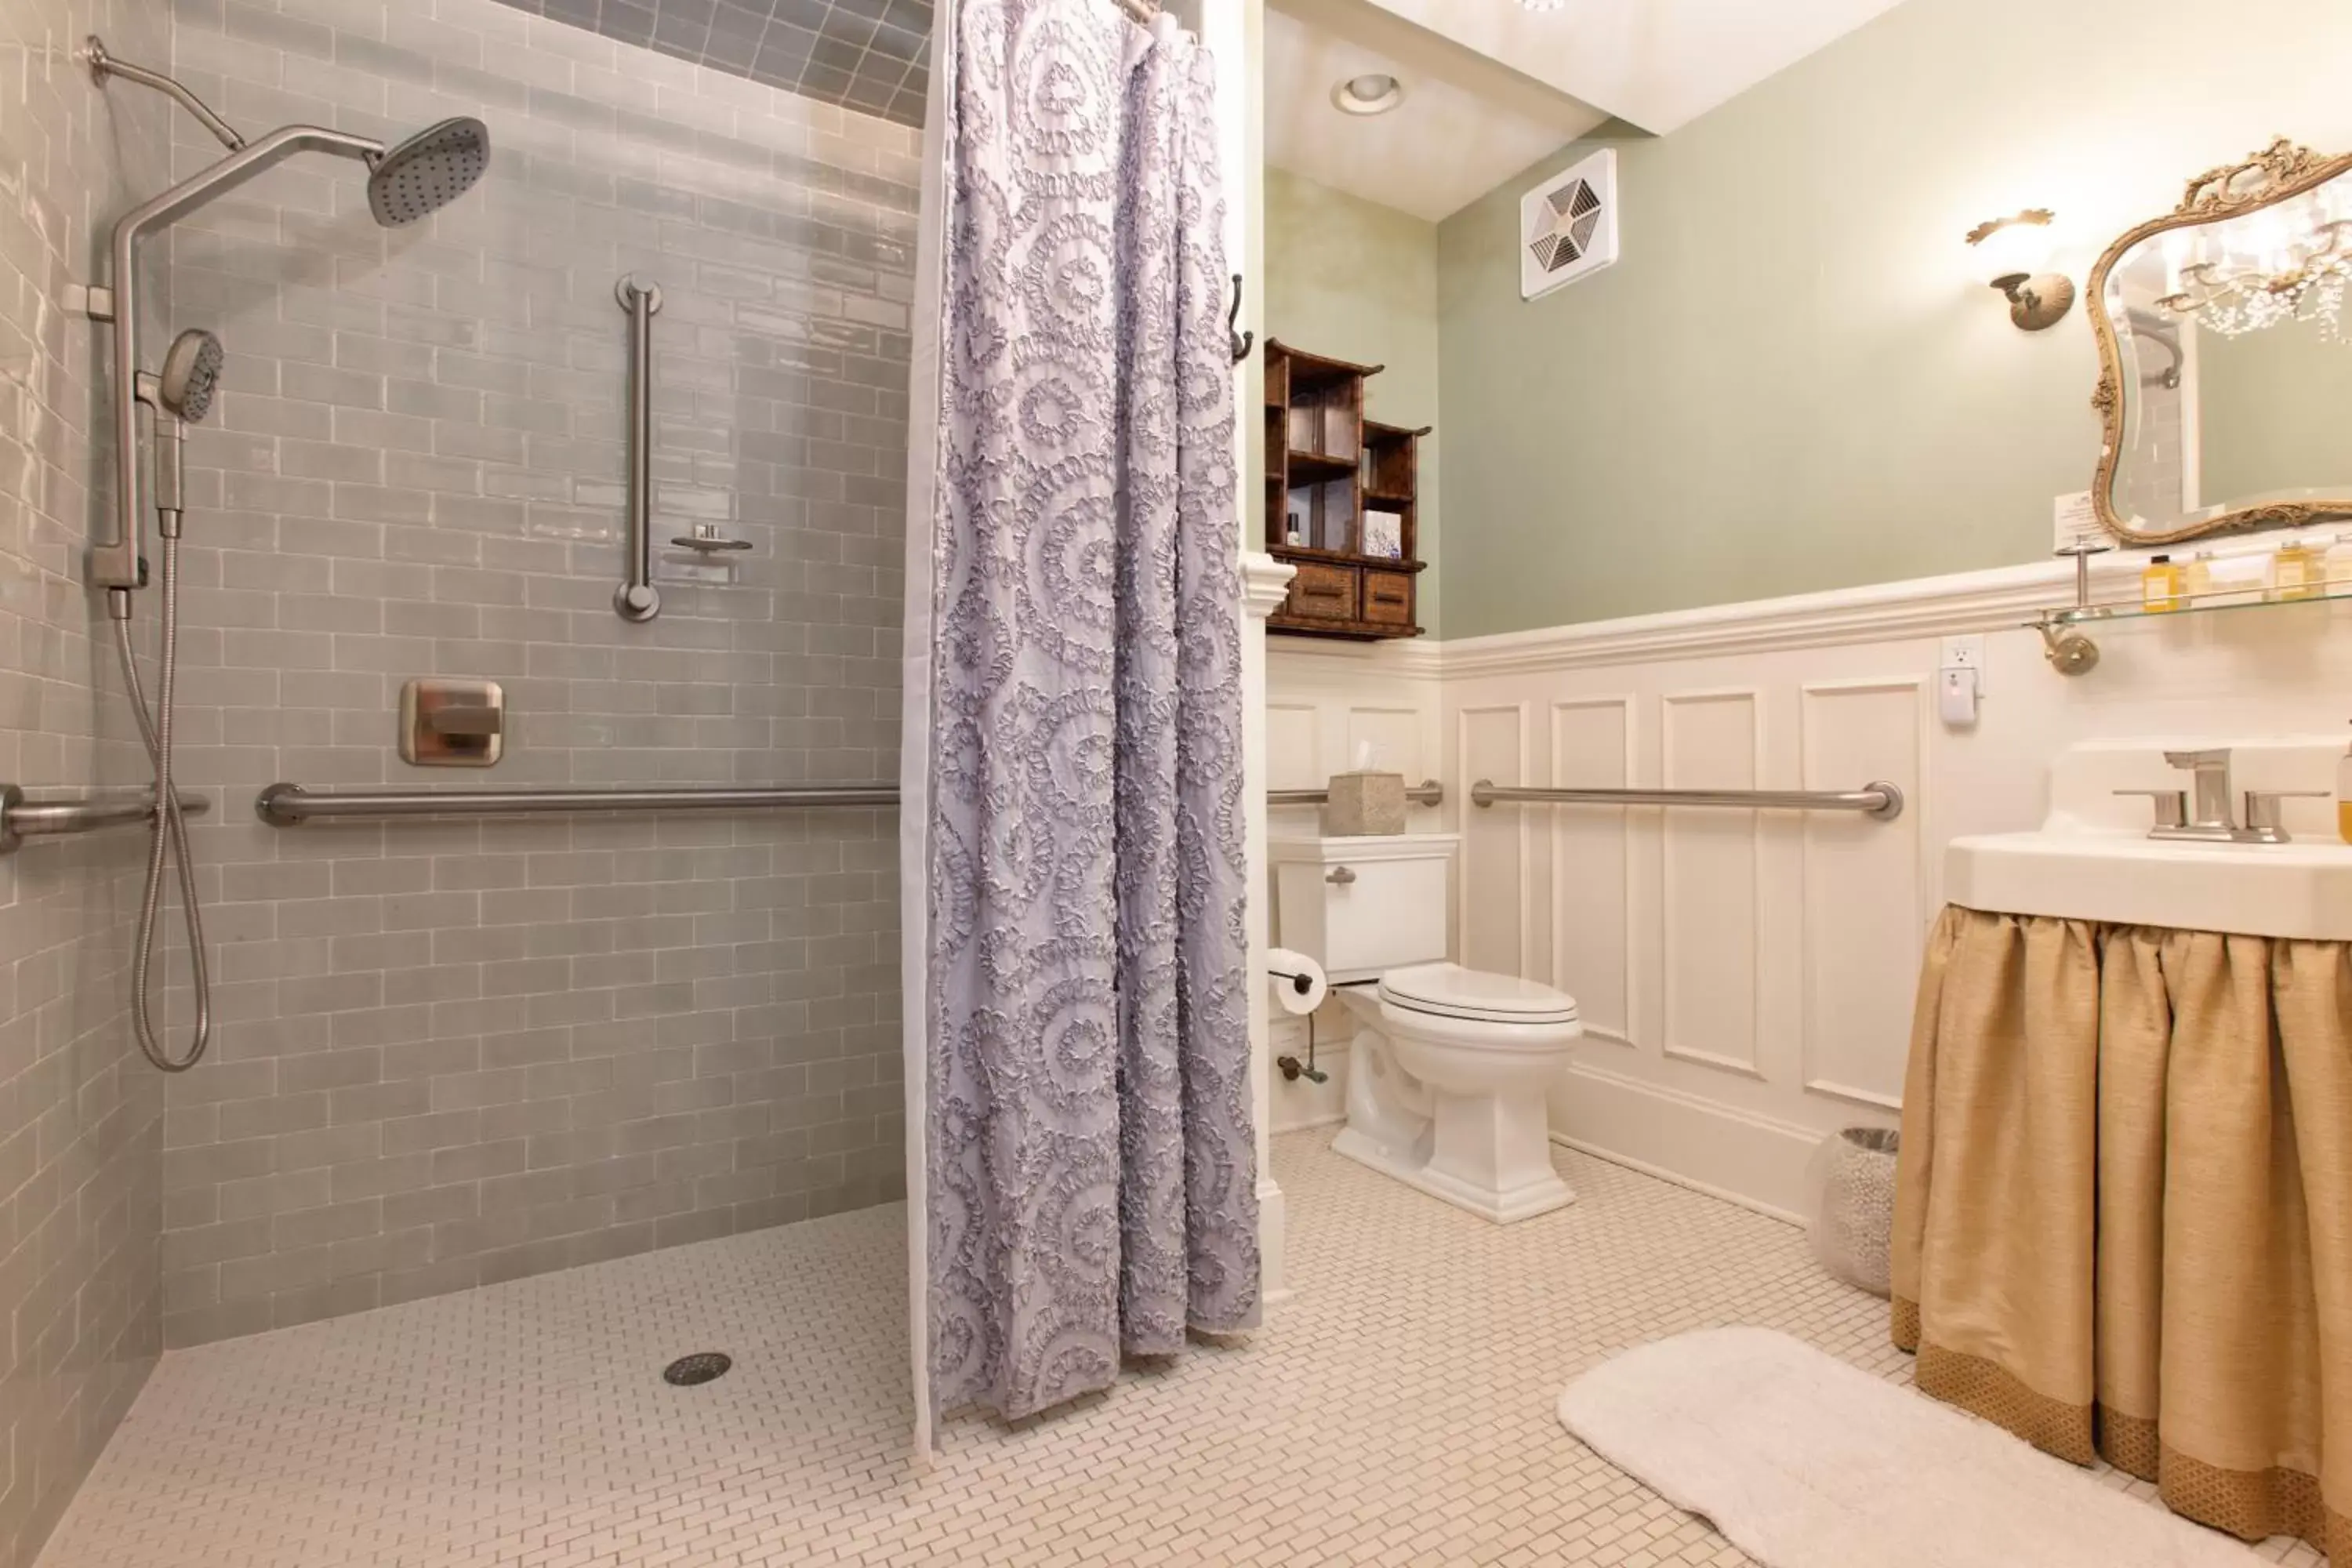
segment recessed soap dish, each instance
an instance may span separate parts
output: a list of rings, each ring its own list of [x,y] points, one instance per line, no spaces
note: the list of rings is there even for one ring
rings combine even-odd
[[[690,535],[672,537],[671,543],[707,556],[722,552],[751,550],[753,546],[751,541],[723,537],[717,523],[696,523]]]

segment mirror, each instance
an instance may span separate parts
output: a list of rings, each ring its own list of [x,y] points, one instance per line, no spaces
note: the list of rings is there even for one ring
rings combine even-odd
[[[2352,517],[2352,446],[2343,436],[2352,414],[2352,318],[2345,297],[2352,274],[2352,157],[2323,158],[2284,140],[2242,163],[2214,169],[2190,181],[2177,210],[2124,234],[2097,260],[2086,291],[2103,370],[2093,401],[2104,422],[2104,446],[2092,493],[2103,526],[2126,544],[2155,544],[2224,531]]]

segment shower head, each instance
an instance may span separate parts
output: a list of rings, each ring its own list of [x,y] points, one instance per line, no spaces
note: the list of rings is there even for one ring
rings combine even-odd
[[[187,424],[201,423],[209,411],[226,354],[218,338],[202,329],[181,331],[167,352],[158,381],[158,395],[165,407]]]
[[[425,129],[369,161],[368,198],[375,221],[386,227],[403,226],[440,209],[469,190],[485,172],[490,150],[487,128],[479,119],[461,117],[445,120]]]

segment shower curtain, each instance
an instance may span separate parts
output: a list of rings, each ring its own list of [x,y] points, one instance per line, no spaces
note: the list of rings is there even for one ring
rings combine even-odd
[[[964,0],[938,13],[922,274],[938,297],[918,311],[917,399],[939,398],[912,457],[902,851],[919,1442],[928,1447],[929,1413],[972,1405],[1017,1418],[1112,1383],[1123,1357],[1177,1352],[1189,1331],[1238,1331],[1258,1321],[1257,1224],[1246,1012],[1237,519],[1220,191],[1212,137],[1213,62],[1167,20],[1138,27],[1109,0]]]

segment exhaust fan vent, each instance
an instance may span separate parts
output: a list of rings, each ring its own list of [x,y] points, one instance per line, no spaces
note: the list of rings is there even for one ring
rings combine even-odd
[[[1530,300],[1613,264],[1619,249],[1615,151],[1604,148],[1527,193],[1520,202],[1522,246],[1520,260],[1521,297]]]

